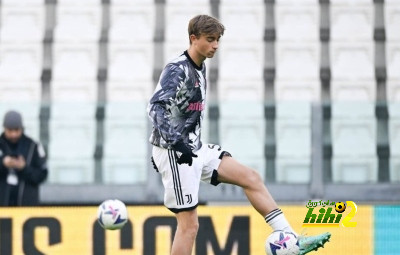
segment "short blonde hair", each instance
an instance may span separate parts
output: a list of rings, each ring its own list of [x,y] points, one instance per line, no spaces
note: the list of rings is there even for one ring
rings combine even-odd
[[[189,21],[188,29],[188,33],[189,37],[193,34],[194,35],[198,38],[203,34],[219,34],[221,37],[224,33],[225,28],[220,21],[213,17],[206,15],[198,15],[194,17]]]

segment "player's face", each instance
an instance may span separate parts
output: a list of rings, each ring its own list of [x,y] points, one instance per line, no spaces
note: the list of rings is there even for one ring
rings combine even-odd
[[[195,49],[198,55],[205,59],[206,58],[212,58],[218,49],[220,36],[219,34],[203,34],[198,38],[194,37],[194,40],[192,41],[192,45]]]

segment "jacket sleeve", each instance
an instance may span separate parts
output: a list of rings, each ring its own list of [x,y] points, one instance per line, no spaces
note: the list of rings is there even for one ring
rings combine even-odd
[[[26,182],[34,184],[39,184],[45,180],[46,180],[48,173],[47,164],[47,160],[46,155],[44,149],[41,144],[35,144],[34,146],[32,159],[29,165],[28,164],[22,172],[24,178]]]
[[[161,75],[160,80],[148,106],[148,114],[152,123],[154,128],[157,129],[162,138],[170,145],[175,144],[182,136],[183,127],[181,123],[185,121],[184,111],[181,110],[187,107],[177,100],[177,94],[181,89],[185,89],[185,85],[186,75],[183,67],[175,64],[170,64],[166,66]]]
[[[0,179],[4,179],[7,178],[8,173],[8,169],[3,165],[3,158],[6,156],[2,150],[1,152],[0,161]],[[1,150],[1,147],[0,149]]]

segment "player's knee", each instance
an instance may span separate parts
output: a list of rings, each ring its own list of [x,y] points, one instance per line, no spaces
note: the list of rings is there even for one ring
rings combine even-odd
[[[188,235],[192,237],[195,237],[197,234],[199,227],[198,219],[193,221],[187,222],[184,224],[179,227],[181,227],[183,232]]]
[[[185,233],[194,235],[194,237],[197,233],[199,228],[199,224],[197,216],[191,215],[186,215],[186,217],[179,217],[178,220],[178,227],[182,229]]]
[[[194,224],[190,226],[189,233],[193,235],[194,236],[196,236],[199,228],[199,224],[197,220],[196,222],[192,223]]]
[[[262,179],[258,172],[254,171],[256,170],[251,169],[248,173],[246,178],[248,186],[252,186],[256,185],[261,184],[263,183]]]

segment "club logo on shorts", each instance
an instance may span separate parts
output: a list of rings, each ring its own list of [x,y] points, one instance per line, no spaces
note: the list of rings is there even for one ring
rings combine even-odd
[[[185,196],[187,199],[187,203],[190,204],[193,202],[192,197],[192,196],[190,193],[189,195],[185,195]]]

